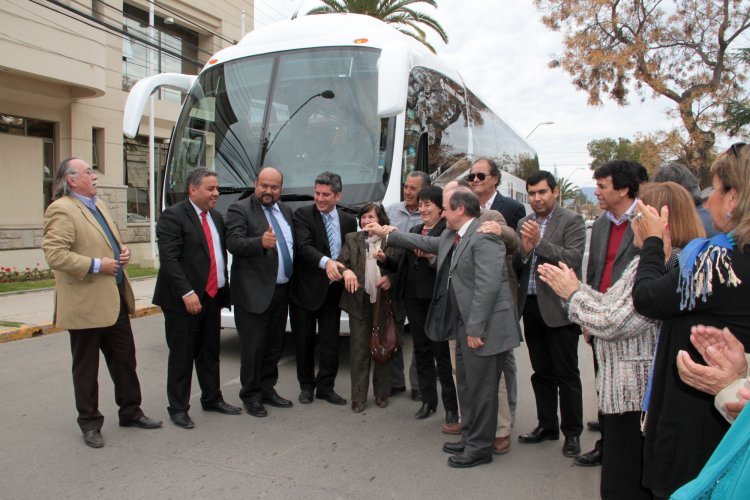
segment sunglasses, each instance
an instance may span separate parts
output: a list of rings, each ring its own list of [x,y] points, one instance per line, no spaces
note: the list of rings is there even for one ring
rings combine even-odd
[[[475,179],[478,179],[480,181],[484,181],[487,177],[489,175],[479,172],[481,173],[472,173],[468,175],[467,176],[467,180],[470,182],[474,182]]]
[[[731,151],[735,158],[738,158],[738,153],[739,149],[747,145],[743,142],[739,142],[731,145],[729,151]]]

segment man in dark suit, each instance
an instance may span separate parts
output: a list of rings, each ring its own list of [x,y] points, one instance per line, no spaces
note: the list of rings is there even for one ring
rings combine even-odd
[[[494,160],[487,158],[480,158],[473,163],[467,178],[471,185],[471,189],[479,198],[482,208],[487,209],[491,209],[500,212],[504,217],[507,224],[510,228],[517,229],[518,222],[527,214],[523,205],[514,199],[506,197],[499,193],[498,188],[501,181],[501,171]]]
[[[437,255],[438,273],[435,284],[435,296],[427,316],[426,333],[431,340],[445,340],[451,337],[456,337],[456,368],[459,400],[462,417],[462,441],[444,444],[443,450],[452,454],[448,461],[449,466],[461,468],[471,467],[492,461],[498,410],[498,391],[501,368],[508,351],[519,345],[520,333],[508,283],[506,266],[497,264],[504,261],[505,247],[495,235],[478,233],[480,206],[478,198],[467,188],[459,187],[444,195],[444,210],[447,228],[439,238],[396,232],[388,234],[387,244],[404,248],[415,248]],[[365,229],[381,236],[388,230],[372,224]]]
[[[219,195],[217,174],[204,168],[195,168],[187,177],[188,199],[169,207],[161,214],[156,229],[158,239],[160,266],[152,302],[161,307],[164,313],[166,339],[169,350],[167,381],[168,411],[173,424],[183,428],[194,428],[194,422],[188,415],[193,363],[201,389],[201,406],[206,411],[215,411],[225,414],[239,414],[242,409],[225,403],[220,388],[219,360],[221,308],[229,306],[224,223],[222,217],[214,208]]]
[[[636,199],[641,182],[648,179],[643,166],[638,163],[624,160],[613,160],[602,165],[594,171],[594,176],[597,187],[595,193],[601,207],[604,211],[593,224],[589,247],[586,282],[593,288],[603,293],[607,291],[612,284],[617,281],[635,256],[639,255],[639,250],[634,246],[630,218],[634,211],[637,203]],[[582,454],[575,460],[575,464],[581,466],[597,466],[602,464],[603,443],[600,438],[592,451]],[[599,428],[604,424],[600,414],[599,419]],[[587,339],[593,347],[596,339]],[[599,367],[594,356],[595,370]]]
[[[233,257],[231,273],[231,294],[236,325],[241,342],[240,397],[248,414],[257,417],[264,417],[268,414],[264,404],[280,408],[290,408],[292,402],[280,396],[275,389],[278,378],[278,363],[282,355],[289,299],[289,284],[293,269],[294,245],[291,209],[280,202],[283,180],[281,172],[272,167],[263,167],[257,174],[253,195],[230,206],[227,216],[227,246]]]
[[[98,378],[100,351],[103,353],[114,384],[115,400],[119,408],[119,424],[124,427],[134,426],[149,429],[160,427],[162,422],[147,418],[141,409],[141,391],[136,369],[135,347],[129,316],[135,310],[135,298],[125,269],[130,259],[130,252],[122,243],[118,229],[103,202],[97,198],[97,174],[83,159],[73,157],[62,161],[55,171],[54,180],[55,201],[47,208],[44,217],[44,234],[42,246],[48,265],[55,273],[55,301],[54,322],[59,328],[69,329],[72,360],[72,375],[79,426],[83,434],[84,443],[93,448],[103,448],[104,442],[100,431],[104,418],[98,409]]]
[[[570,321],[557,295],[539,279],[537,268],[540,264],[564,262],[580,276],[586,238],[584,221],[581,216],[570,210],[557,205],[558,191],[556,180],[549,172],[539,171],[528,177],[526,186],[533,213],[519,222],[518,231],[522,241],[522,250],[513,260],[519,275],[518,309],[523,319],[525,337],[533,372],[531,379],[537,406],[538,426],[529,433],[519,436],[521,443],[537,443],[542,441],[559,439],[557,408],[559,391],[560,427],[565,437],[562,451],[565,456],[574,457],[580,453],[580,435],[582,431],[582,390],[577,356],[580,327]]]
[[[341,199],[342,185],[340,175],[325,171],[315,179],[314,204],[299,208],[294,215],[294,227],[297,257],[295,261],[295,277],[292,288],[290,318],[296,344],[297,375],[301,390],[299,397],[300,403],[309,404],[313,399],[313,391],[317,388],[316,397],[338,405],[346,405],[346,400],[333,391],[338,368],[338,346],[340,327],[340,314],[339,301],[343,288],[340,271],[342,265],[334,260],[339,256],[345,235],[356,230],[356,219],[351,215],[336,208],[336,203]],[[318,328],[317,342],[319,351],[317,377],[315,371],[316,323]]]

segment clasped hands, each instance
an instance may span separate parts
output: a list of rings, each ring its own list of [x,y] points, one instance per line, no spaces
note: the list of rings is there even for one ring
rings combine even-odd
[[[99,273],[104,275],[115,276],[120,268],[124,269],[129,263],[131,256],[131,251],[126,247],[122,245],[119,260],[108,257],[104,257],[100,258],[100,264]]]
[[[712,326],[696,325],[691,328],[690,341],[708,365],[704,365],[694,362],[686,351],[680,350],[677,356],[677,368],[682,381],[699,390],[715,396],[723,389],[736,381],[747,376],[748,367],[743,344],[732,334],[728,328],[720,329]],[[727,412],[735,419],[750,398],[750,389],[748,384],[738,391],[739,401],[726,403]]]

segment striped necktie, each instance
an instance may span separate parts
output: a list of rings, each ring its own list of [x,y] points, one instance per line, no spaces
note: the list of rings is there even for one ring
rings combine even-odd
[[[338,256],[338,253],[335,247],[335,241],[333,231],[332,217],[331,213],[321,213],[322,216],[327,237],[329,248],[331,254],[330,257],[335,260]]]

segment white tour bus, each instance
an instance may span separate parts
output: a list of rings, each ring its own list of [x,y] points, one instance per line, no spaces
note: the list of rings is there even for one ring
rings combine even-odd
[[[465,174],[476,157],[490,157],[504,170],[500,191],[526,204],[525,182],[519,177],[539,168],[536,152],[464,84],[461,76],[419,43],[372,17],[350,14],[312,15],[259,28],[245,36],[238,44],[217,52],[197,76],[168,73],[142,79],[131,90],[124,113],[124,134],[135,137],[148,96],[161,85],[189,92],[171,138],[163,189],[163,207],[186,199],[185,177],[192,168],[204,167],[217,171],[221,195],[217,208],[225,214],[230,204],[251,194],[255,177],[261,165],[272,165],[284,173],[283,201],[294,207],[312,201],[314,178],[324,170],[341,174],[344,188],[339,208],[355,212],[366,202],[379,201],[386,205],[400,200],[404,178],[412,171],[426,171],[438,185]],[[234,328],[233,315],[225,309],[221,325]],[[342,332],[348,332],[348,318],[342,319]]]

